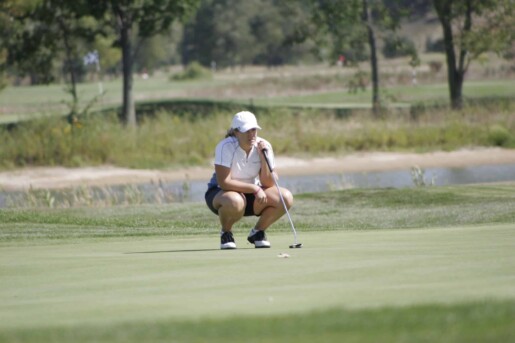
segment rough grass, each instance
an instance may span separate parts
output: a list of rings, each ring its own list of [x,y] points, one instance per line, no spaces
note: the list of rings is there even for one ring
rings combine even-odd
[[[329,224],[334,220],[340,220],[340,227],[348,229],[373,229],[422,227],[499,222],[515,222],[515,189],[513,184],[491,185],[435,187],[404,189],[351,190],[335,192],[304,195],[299,196],[298,202],[303,208],[299,209],[300,225],[304,228],[324,228],[336,226]]]
[[[161,168],[191,165],[206,165],[211,161],[216,143],[223,138],[230,123],[233,114],[220,112],[201,114],[178,114],[161,112],[154,116],[146,117],[138,128],[130,131],[113,116],[90,116],[73,125],[57,118],[47,118],[19,124],[13,129],[0,128],[0,168],[51,165],[78,166],[108,164],[138,168]],[[376,119],[361,111],[342,116],[330,111],[276,109],[256,111],[263,130],[260,135],[272,142],[277,153],[283,155],[323,155],[372,150],[381,151],[394,151],[449,150],[472,146],[492,146],[515,147],[515,119],[511,114],[513,105],[486,107],[469,107],[460,112],[425,111],[413,117],[400,113]]]
[[[423,187],[411,189],[355,189],[321,193],[305,194],[296,196],[295,204],[291,211],[296,227],[304,231],[396,229],[419,228],[438,226],[471,225],[490,223],[515,223],[515,183],[498,184],[433,187]],[[30,240],[121,237],[125,236],[204,235],[217,225],[214,215],[208,211],[203,203],[175,203],[167,205],[119,206],[103,208],[41,209],[32,208],[24,209],[7,209],[0,211],[0,241]],[[288,221],[284,218],[275,225],[275,230],[287,233],[290,229]],[[245,218],[243,223],[248,225],[252,222],[252,218]]]
[[[110,327],[90,326],[41,329],[28,331],[14,330],[0,332],[0,340],[6,342],[124,342],[242,342],[311,342],[315,341],[330,342],[464,342],[509,342],[515,340],[515,331],[513,327],[515,320],[515,302],[497,302],[493,301],[451,305],[423,305],[400,308],[390,308],[359,310],[336,309],[305,314],[295,314],[267,317],[237,317],[228,319],[190,322],[160,321],[151,323],[142,321]]]

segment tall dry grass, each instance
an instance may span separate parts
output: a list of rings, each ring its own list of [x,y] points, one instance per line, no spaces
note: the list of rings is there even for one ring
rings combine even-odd
[[[208,164],[213,156],[215,145],[223,138],[230,123],[233,113],[217,112],[206,114],[177,114],[166,112],[159,112],[142,120],[136,129],[129,129],[119,122],[115,114],[91,115],[72,125],[61,119],[51,117],[22,123],[11,129],[0,128],[0,167],[4,169],[28,166],[59,165],[75,167],[79,166],[109,164],[137,168],[161,168]],[[407,113],[389,113],[381,118],[375,118],[367,112],[357,111],[345,116],[328,111],[277,109],[255,111],[263,130],[259,134],[271,142],[276,152],[283,155],[323,155],[372,150],[391,151],[396,150],[411,151],[448,150],[476,146],[494,146],[515,147],[515,119],[513,115],[513,105],[483,108],[471,106],[460,111],[440,110],[425,110],[414,117]]]

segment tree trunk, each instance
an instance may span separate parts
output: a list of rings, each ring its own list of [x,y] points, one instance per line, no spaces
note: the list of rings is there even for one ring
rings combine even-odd
[[[132,88],[133,83],[132,70],[133,62],[132,55],[131,36],[130,38],[131,30],[131,24],[122,11],[119,12],[120,28],[120,34],[122,50],[122,61],[123,83],[123,100],[122,113],[127,126],[132,127],[136,127],[136,116]]]
[[[75,63],[72,48],[69,41],[68,33],[64,27],[64,24],[60,21],[63,38],[65,49],[65,53],[66,57],[65,59],[70,76],[70,80],[69,91],[72,96],[72,107],[68,116],[68,120],[71,124],[77,120],[78,110],[77,80],[76,76]]]
[[[367,0],[363,0],[363,6],[362,19],[365,23],[367,28],[368,37],[368,41],[370,49],[370,59],[372,75],[372,104],[373,112],[376,116],[380,110],[379,81],[379,77],[377,56],[375,36],[374,31],[370,19]]]
[[[462,91],[464,75],[464,67],[462,63],[460,63],[460,68],[458,68],[454,46],[454,39],[452,29],[452,17],[451,13],[452,5],[452,1],[444,0],[434,0],[434,5],[443,29],[444,41],[446,56],[450,100],[452,108],[457,109],[462,108]],[[462,61],[461,57],[464,57],[464,52],[461,51],[460,61]]]
[[[65,21],[66,14],[59,10],[56,14],[57,22],[59,29],[60,29],[65,51],[65,66],[70,76],[70,82],[68,90],[72,97],[72,103],[70,111],[68,115],[68,120],[71,124],[77,120],[78,110],[78,101],[77,88],[76,86],[77,82],[75,66],[74,54],[72,45],[69,40],[71,39],[69,29],[70,25],[67,23]]]

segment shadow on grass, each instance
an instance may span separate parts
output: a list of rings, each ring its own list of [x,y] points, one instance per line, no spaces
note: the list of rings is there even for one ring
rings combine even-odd
[[[185,249],[183,250],[177,250],[157,251],[153,251],[133,252],[127,252],[123,254],[144,254],[165,253],[181,253],[196,252],[217,251],[224,251],[221,249]],[[253,248],[248,247],[250,248],[227,249],[225,250],[250,250],[250,249],[254,250],[256,248],[252,247]]]

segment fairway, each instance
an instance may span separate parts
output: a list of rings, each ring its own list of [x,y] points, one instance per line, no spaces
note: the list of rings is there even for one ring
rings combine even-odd
[[[71,328],[87,325],[106,327],[121,324],[230,318],[251,315],[275,315],[307,313],[314,310],[347,309],[370,309],[428,304],[456,304],[480,301],[513,301],[515,297],[515,224],[488,224],[405,230],[299,232],[299,241],[305,245],[303,249],[287,249],[293,238],[291,234],[271,230],[269,236],[273,245],[271,249],[254,249],[244,242],[244,235],[236,234],[239,249],[234,251],[219,251],[217,235],[186,237],[133,237],[36,242],[0,243],[0,303],[0,333],[5,331],[64,327]],[[289,258],[277,257],[282,253],[290,254]]]

